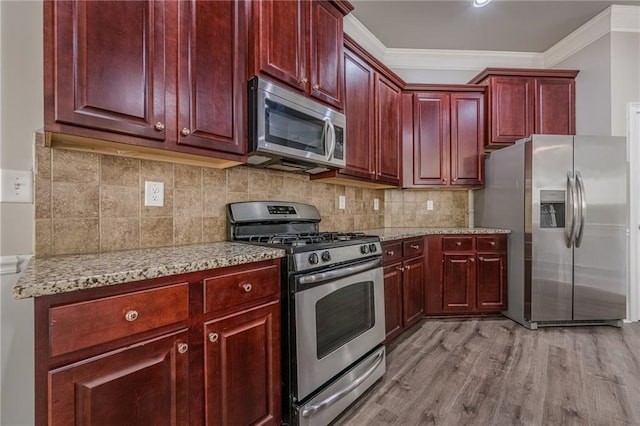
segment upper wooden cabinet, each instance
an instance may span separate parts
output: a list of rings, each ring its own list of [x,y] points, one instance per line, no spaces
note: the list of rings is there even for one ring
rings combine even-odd
[[[400,168],[401,106],[403,81],[349,38],[345,35],[344,68],[344,111],[346,118],[346,168],[338,170],[334,170],[310,176],[312,180],[319,179],[351,185],[382,188],[390,188],[400,186]]]
[[[497,148],[513,144],[516,140],[527,137],[532,134],[575,134],[575,78],[579,71],[563,70],[487,68],[471,80],[471,84],[480,84],[488,86],[488,113],[489,133],[486,147]]]
[[[408,91],[403,94],[402,110],[403,118],[403,187],[471,187],[483,185],[483,166],[485,125],[484,110],[484,88],[479,91],[477,87],[459,86],[455,92],[456,86],[421,86],[421,88],[440,89],[436,91]]]
[[[245,150],[244,131],[244,89],[246,45],[246,22],[243,2],[207,1],[178,2],[174,1],[44,1],[45,131],[85,138],[81,143],[90,144],[91,139],[179,152],[183,154],[242,161]]]
[[[332,106],[342,110],[343,70],[342,46],[343,42],[343,16],[349,13],[353,8],[347,1],[305,0],[286,1],[274,0],[260,0],[252,3],[253,7],[252,21],[253,25],[253,63],[250,67],[250,74],[265,74]]]

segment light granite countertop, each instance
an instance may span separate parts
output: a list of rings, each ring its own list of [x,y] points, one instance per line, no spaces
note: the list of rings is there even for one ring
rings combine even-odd
[[[284,257],[286,253],[282,249],[230,242],[204,244],[124,251],[99,254],[73,255],[31,259],[13,287],[13,296],[17,299],[29,298],[125,283],[142,280],[224,267]]]
[[[380,237],[381,241],[389,241],[413,237],[416,237],[428,235],[471,234],[510,234],[512,231],[505,229],[479,228],[431,228],[427,227],[423,228],[400,228],[386,227],[384,228],[367,229],[358,232],[363,232],[369,235],[376,235]]]

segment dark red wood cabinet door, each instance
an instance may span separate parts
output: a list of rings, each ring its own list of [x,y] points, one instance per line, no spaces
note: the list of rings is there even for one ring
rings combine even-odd
[[[443,277],[443,311],[448,312],[467,312],[475,309],[475,297],[474,293],[475,285],[475,253],[463,254],[453,254],[443,253],[444,268]]]
[[[48,106],[47,124],[59,123],[162,141],[172,132],[165,116],[166,73],[170,72],[165,66],[165,39],[166,3],[161,1],[59,1],[45,3],[46,17],[52,16],[53,22],[45,22],[45,27],[53,26],[53,41],[49,44],[53,50],[53,69],[46,71],[54,76],[46,78],[45,102]]]
[[[402,271],[402,263],[395,263],[384,267],[384,286],[385,308],[386,341],[389,342],[403,330],[403,307],[402,305],[403,301],[402,280],[403,276]]]
[[[491,119],[490,144],[501,145],[513,144],[517,140],[529,136],[534,131],[534,118],[533,114],[534,102],[534,84],[533,79],[525,77],[490,77],[491,103]]]
[[[401,129],[401,90],[393,83],[381,75],[375,74],[375,88],[376,138],[377,142],[376,151],[376,173],[375,180],[393,185],[398,186],[400,181],[400,151]]]
[[[280,334],[280,306],[275,302],[205,324],[204,342],[205,366],[205,413],[207,425],[220,425],[279,424],[281,419]]]
[[[251,2],[257,15],[259,47],[258,48],[258,64],[259,70],[297,89],[305,91],[308,83],[306,76],[306,35],[308,19],[308,1],[262,0],[258,2]]]
[[[498,311],[505,310],[507,306],[506,291],[506,254],[502,253],[477,253],[477,274],[476,293],[477,309],[481,311]]]
[[[404,310],[403,315],[404,327],[410,326],[422,317],[424,313],[424,257],[419,257],[403,262],[404,271],[403,274],[403,306]]]
[[[343,14],[328,2],[314,0],[311,5],[310,48],[310,56],[309,83],[310,95],[339,109],[343,108],[342,95],[344,78],[343,73]]]
[[[574,109],[575,101],[575,80],[566,78],[535,78],[535,129],[534,133],[541,134],[559,134],[568,135],[575,134],[575,113]]]
[[[480,93],[451,93],[450,98],[450,123],[451,140],[450,147],[450,173],[451,185],[481,185],[483,181],[484,147],[484,95]]]
[[[373,112],[374,98],[374,72],[370,66],[350,52],[345,50],[344,65],[345,91],[344,108],[346,119],[346,167],[342,172],[346,174],[373,179],[374,171],[374,117]]]
[[[246,35],[244,11],[244,2],[218,1],[196,1],[192,0],[179,2],[179,14],[178,89],[178,144],[186,145],[232,153],[243,154],[245,150],[243,123],[245,90],[244,78],[246,74]]]
[[[448,94],[435,92],[431,93],[425,93],[414,94],[414,172],[413,183],[424,185],[448,185],[449,181],[450,129],[450,98]]]
[[[49,372],[49,426],[83,425],[99,426],[126,425],[144,426],[149,425],[168,426],[189,424],[188,411],[189,407],[188,384],[189,377],[188,346],[179,347],[187,344],[187,332],[183,331],[157,339],[144,341],[123,350],[119,350],[87,360],[81,361]]]

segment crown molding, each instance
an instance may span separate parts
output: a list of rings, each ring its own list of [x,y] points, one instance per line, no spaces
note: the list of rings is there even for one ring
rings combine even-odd
[[[640,32],[640,6],[612,5],[543,53],[520,52],[484,51],[425,49],[408,49],[388,48],[353,15],[346,15],[344,22],[344,31],[371,54],[392,69],[472,70],[479,70],[489,67],[538,68],[551,68],[610,32]]]

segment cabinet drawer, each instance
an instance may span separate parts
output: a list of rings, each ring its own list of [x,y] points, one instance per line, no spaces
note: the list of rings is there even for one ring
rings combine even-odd
[[[506,238],[502,236],[485,236],[481,237],[477,237],[477,250],[482,251],[490,250],[494,250],[501,251],[506,250]]]
[[[276,264],[270,266],[248,270],[243,272],[227,274],[204,280],[204,292],[205,306],[204,308],[206,313],[224,310],[234,307],[246,307],[267,299],[278,297],[280,289],[280,279],[279,268]]]
[[[424,251],[424,238],[419,238],[417,239],[407,240],[403,242],[403,254],[405,258],[415,256],[422,255]]]
[[[171,286],[147,290],[51,308],[49,312],[50,356],[56,356],[171,324],[187,320],[189,310],[188,283],[182,283]]]
[[[444,251],[468,251],[473,250],[473,243],[474,237],[443,237],[442,242]]]
[[[402,252],[403,246],[402,242],[390,242],[388,243],[383,243],[382,247],[383,255],[383,260],[384,264],[386,264],[401,260],[403,256]]]

